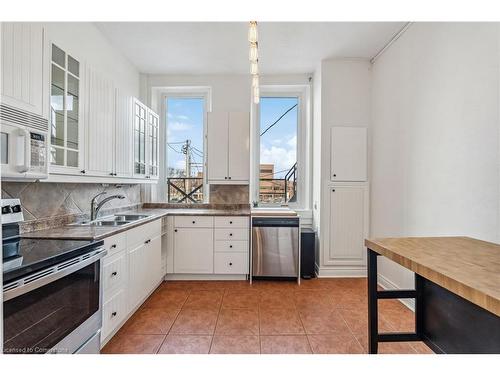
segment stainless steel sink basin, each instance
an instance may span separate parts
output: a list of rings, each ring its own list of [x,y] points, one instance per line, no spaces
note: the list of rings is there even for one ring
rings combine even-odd
[[[115,220],[111,221],[98,221],[91,223],[88,224],[91,226],[120,226],[125,225],[130,223],[130,221],[120,221]]]
[[[113,220],[116,221],[134,221],[139,220],[145,218],[146,218],[150,215],[132,214],[129,214],[125,215],[115,215]]]
[[[146,218],[151,215],[137,214],[124,214],[122,215],[115,215],[111,217],[107,217],[93,221],[88,221],[79,223],[71,224],[77,226],[93,226],[106,227],[108,226],[113,227],[125,225]]]

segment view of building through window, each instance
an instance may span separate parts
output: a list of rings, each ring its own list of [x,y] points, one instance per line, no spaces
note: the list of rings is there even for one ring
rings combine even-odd
[[[260,146],[259,203],[282,204],[297,201],[297,140],[298,118],[298,97],[260,97]]]
[[[203,154],[204,146],[203,142],[204,136],[204,98],[179,97],[177,98],[168,98],[166,107],[167,125],[167,171],[168,201],[180,203],[203,203]]]

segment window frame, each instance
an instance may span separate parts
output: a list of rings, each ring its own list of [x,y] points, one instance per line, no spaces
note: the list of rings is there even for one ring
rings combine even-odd
[[[208,114],[211,110],[211,87],[170,87],[166,88],[162,88],[158,96],[160,101],[159,106],[161,109],[160,126],[164,133],[159,135],[160,143],[160,177],[158,187],[158,193],[160,194],[161,200],[167,202],[168,190],[167,182],[168,160],[167,142],[168,138],[168,120],[167,115],[168,107],[167,100],[170,98],[197,98],[203,100],[203,190],[203,202],[199,203],[189,203],[195,205],[209,203],[209,190],[207,171],[208,158],[207,155],[207,135],[208,131],[207,120]]]
[[[289,97],[298,98],[297,135],[297,197],[296,201],[283,204],[273,203],[262,203],[259,201],[260,183],[260,104],[252,104],[252,140],[253,138],[251,153],[252,166],[251,171],[251,196],[252,202],[258,202],[258,207],[275,207],[286,206],[293,209],[308,209],[310,204],[310,197],[311,191],[308,187],[310,180],[310,145],[311,123],[309,118],[310,114],[310,87],[307,85],[263,85],[260,89],[260,98],[265,97],[280,97],[284,98]]]

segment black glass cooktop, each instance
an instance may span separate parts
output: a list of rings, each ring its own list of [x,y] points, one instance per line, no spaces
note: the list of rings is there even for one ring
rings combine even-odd
[[[25,276],[29,274],[91,251],[95,248],[102,245],[104,241],[74,240],[36,239],[15,237],[10,239],[4,239],[2,244],[3,256],[3,284],[8,282]]]

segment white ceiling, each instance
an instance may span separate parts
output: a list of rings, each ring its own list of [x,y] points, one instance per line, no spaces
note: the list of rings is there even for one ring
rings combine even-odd
[[[128,23],[124,22],[101,22],[95,24],[114,46],[136,66],[141,73],[160,74],[212,74],[249,73],[247,32],[248,23],[238,22],[161,22],[157,23],[149,22]],[[372,58],[405,24],[401,22],[330,22],[324,23],[302,22],[262,22],[258,24],[259,30],[259,66],[261,74],[312,73],[322,59],[347,57]]]

